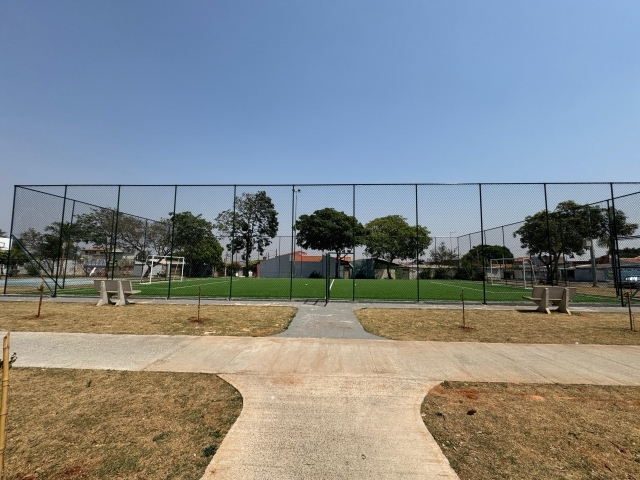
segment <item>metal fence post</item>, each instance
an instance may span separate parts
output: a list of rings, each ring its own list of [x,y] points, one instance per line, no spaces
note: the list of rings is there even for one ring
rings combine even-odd
[[[71,240],[73,224],[73,219],[75,210],[75,206],[76,202],[74,199],[72,204],[71,219],[69,225],[69,233],[68,231],[69,240],[67,243],[67,248],[66,248],[64,264],[62,288],[65,289],[66,279],[67,262],[69,251],[69,244]],[[74,262],[74,273],[76,269],[75,261]]]
[[[114,276],[116,260],[117,242],[118,235],[119,217],[120,213],[119,210],[121,189],[121,185],[118,185],[118,190],[116,210],[115,221],[115,225],[113,247],[112,264],[111,271],[112,269],[111,276],[112,281]]]
[[[293,277],[295,257],[294,250],[295,249],[294,242],[295,220],[295,185],[292,185],[292,191],[291,216],[292,220],[291,227],[291,244],[290,263],[290,279],[289,300],[292,301],[293,285]]]
[[[420,302],[420,290],[419,251],[419,225],[418,202],[418,186],[419,185],[415,184],[415,213],[416,235],[416,271],[416,278],[417,298],[417,302]]]
[[[545,210],[546,225],[547,229],[548,249],[548,256],[549,266],[547,272],[551,274],[551,285],[554,285],[553,265],[552,256],[551,235],[550,231],[549,218],[548,204],[547,189],[547,185],[545,182],[543,185],[544,190]],[[547,278],[547,284],[549,284],[549,278]]]
[[[3,292],[6,296],[7,291],[8,279],[10,271],[11,261],[11,257],[12,243],[14,223],[15,213],[17,186],[14,185],[14,190],[13,201],[11,222],[10,226],[9,239],[9,248],[8,252],[6,269],[5,274],[5,279]]]
[[[625,306],[624,298],[621,286],[622,285],[621,270],[619,254],[618,234],[617,233],[615,201],[613,186],[613,183],[610,183],[611,199],[611,213],[612,220],[611,235],[612,243],[611,247],[612,249],[612,266],[614,269],[614,281],[617,283],[616,288],[616,293],[620,295],[621,301],[621,305]],[[615,268],[614,265],[614,260],[615,262]]]
[[[481,249],[482,259],[481,263],[482,269],[483,293],[483,304],[487,305],[486,304],[486,279],[485,262],[485,248],[484,250],[485,242],[484,234],[483,217],[483,212],[482,189],[482,185],[483,184],[479,183],[479,197],[480,213],[481,235]]]
[[[353,268],[351,272],[352,280],[352,301],[355,301],[355,289],[356,285],[355,280],[355,273],[356,251],[356,246],[357,242],[356,235],[356,227],[357,223],[356,214],[356,187],[354,183],[352,186],[353,225],[353,246],[352,250],[353,252],[352,256]]]
[[[171,272],[173,260],[174,243],[175,225],[176,208],[177,200],[177,193],[178,187],[176,184],[174,187],[174,197],[172,219],[171,241],[170,248],[170,252],[169,275],[167,295],[167,300],[170,299],[171,293]]]
[[[53,297],[56,297],[57,293],[59,274],[60,265],[61,261],[62,249],[62,245],[64,222],[66,204],[67,190],[68,186],[65,184],[63,201],[62,214],[60,225],[60,229],[58,249],[57,253],[56,262],[56,270],[54,286]]]
[[[233,194],[233,211],[232,222],[231,245],[231,271],[229,287],[229,300],[233,299],[232,298],[233,292],[233,278],[235,271],[234,265],[235,245],[235,239],[236,217],[236,211],[237,189],[237,185],[234,185]]]

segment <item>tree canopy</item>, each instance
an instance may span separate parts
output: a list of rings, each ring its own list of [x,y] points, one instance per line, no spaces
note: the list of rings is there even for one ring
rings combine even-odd
[[[367,255],[388,261],[387,274],[389,279],[391,278],[390,263],[396,260],[415,259],[422,255],[431,243],[428,230],[422,226],[411,226],[404,217],[397,215],[389,215],[384,217],[376,218],[365,225],[366,233],[364,237],[365,251]]]
[[[470,265],[483,265],[488,266],[491,259],[514,258],[514,256],[510,249],[506,247],[498,245],[477,245],[472,248],[464,255],[460,258],[462,263]]]
[[[520,236],[521,246],[540,259],[545,264],[547,271],[547,278],[552,281],[557,280],[558,266],[560,259],[564,256],[571,258],[585,253],[584,239],[597,239],[599,243],[608,247],[611,253],[612,246],[610,231],[613,226],[614,211],[594,205],[584,206],[570,200],[559,203],[555,209],[547,215],[546,211],[541,211],[526,217],[523,225],[513,233],[514,237]],[[616,209],[615,214],[616,221],[615,225],[618,236],[632,234],[638,228],[637,224],[628,223],[624,212]]]
[[[344,252],[362,243],[365,230],[361,223],[354,217],[332,208],[325,208],[316,211],[309,215],[301,215],[295,223],[296,232],[296,244],[304,248],[332,252],[336,252],[336,276],[338,276],[339,265],[340,259]]]
[[[447,247],[445,242],[443,240],[430,254],[431,261],[435,264],[440,265],[452,266],[458,261],[458,255],[456,251]]]
[[[266,247],[271,244],[271,239],[277,235],[278,225],[277,212],[271,199],[264,191],[259,191],[255,194],[245,193],[235,199],[235,210],[227,210],[220,213],[216,219],[216,229],[232,238],[226,248],[233,252],[243,250],[242,258],[245,262],[245,275],[248,275],[252,253],[256,249],[261,256],[264,252]]]
[[[213,224],[205,219],[200,214],[194,215],[189,211],[179,213],[170,214],[174,227],[173,241],[174,247],[173,256],[184,256],[186,265],[185,274],[190,277],[195,276],[199,277],[209,274],[211,270],[222,264],[222,247],[213,233]]]

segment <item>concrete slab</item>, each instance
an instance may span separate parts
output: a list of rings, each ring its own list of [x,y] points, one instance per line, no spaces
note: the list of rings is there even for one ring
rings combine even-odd
[[[382,479],[427,478],[457,479],[446,458],[424,425],[420,416],[420,403],[434,383],[416,380],[369,377],[348,378],[335,376],[303,375],[248,375],[229,374],[221,376],[240,390],[244,400],[243,411],[217,452],[202,479],[307,479],[378,478]]]
[[[318,303],[316,304],[296,304],[298,312],[287,330],[277,335],[277,337],[296,338],[339,338],[362,339],[383,339],[365,331],[353,312],[354,308],[353,304],[345,303]]]

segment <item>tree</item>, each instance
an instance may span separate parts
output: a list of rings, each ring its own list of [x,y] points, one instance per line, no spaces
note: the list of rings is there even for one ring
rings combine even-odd
[[[613,212],[595,205],[583,206],[570,200],[559,203],[554,211],[547,215],[545,211],[541,211],[531,216],[527,216],[523,225],[513,233],[514,237],[520,236],[521,246],[537,257],[547,268],[547,279],[553,281],[557,279],[559,259],[566,255],[570,258],[585,254],[584,239],[597,239],[599,243],[608,247],[611,253],[613,252],[613,240],[610,233],[613,226]],[[618,235],[630,235],[638,228],[637,224],[628,223],[624,212],[616,210],[615,215],[616,219],[615,226]]]
[[[213,233],[213,224],[205,219],[199,213],[196,217],[190,211],[170,215],[174,228],[173,240],[174,248],[173,256],[185,256],[185,263],[188,264],[187,276],[203,276],[210,269],[214,269],[222,264],[222,247]]]
[[[301,215],[295,223],[296,232],[296,242],[300,247],[336,253],[336,265],[335,274],[338,279],[340,261],[343,253],[349,249],[362,244],[365,231],[361,223],[354,217],[332,208],[325,208],[317,211],[310,215]]]
[[[365,225],[366,234],[364,240],[366,254],[372,257],[380,258],[387,261],[387,275],[391,280],[390,264],[395,260],[414,259],[423,254],[433,240],[429,236],[429,231],[423,226],[412,226],[408,224],[406,219],[399,215],[389,215],[384,217],[376,218]]]
[[[245,275],[248,276],[250,259],[252,252],[256,249],[261,256],[264,252],[266,247],[271,244],[271,239],[277,235],[278,225],[277,212],[271,199],[264,190],[254,194],[244,193],[235,199],[235,209],[221,212],[216,219],[216,228],[226,235],[232,237],[229,243],[226,248],[232,252],[243,250],[242,258],[245,262]]]
[[[0,229],[0,237],[8,237],[8,236],[7,232],[3,231],[5,230]]]
[[[447,247],[445,243],[446,242],[442,242],[431,252],[430,256],[431,260],[434,264],[442,266],[443,265],[452,266],[456,261],[457,263],[458,256],[456,251]]]
[[[488,266],[491,259],[500,259],[504,258],[507,259],[515,258],[513,254],[507,247],[496,245],[477,245],[472,248],[464,255],[461,258],[461,263],[468,265]]]
[[[115,248],[115,243],[116,211],[105,208],[92,208],[91,213],[78,215],[76,221],[77,235],[80,241],[90,244],[102,250],[105,261],[105,274],[107,277],[112,261],[112,255]]]
[[[146,241],[146,249],[154,252],[158,255],[165,256],[171,252],[171,220],[169,219],[162,218],[158,221],[155,221],[147,225]]]

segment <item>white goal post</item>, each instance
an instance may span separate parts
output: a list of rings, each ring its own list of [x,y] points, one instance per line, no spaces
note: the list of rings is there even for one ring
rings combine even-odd
[[[535,270],[530,259],[522,257],[517,259],[509,258],[490,259],[490,269],[488,277],[492,285],[522,285],[524,288],[531,287],[536,284]]]
[[[142,269],[140,283],[150,283],[167,280],[170,274],[173,280],[183,281],[184,277],[184,271],[185,257],[154,255],[148,255]],[[171,272],[167,271],[171,268]]]

